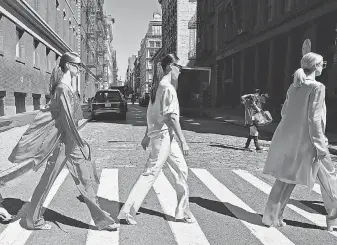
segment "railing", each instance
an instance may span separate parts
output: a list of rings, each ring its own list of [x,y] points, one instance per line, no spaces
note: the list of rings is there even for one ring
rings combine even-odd
[[[195,13],[191,19],[189,21],[188,25],[188,29],[196,29],[197,27],[197,13]]]
[[[189,60],[195,60],[196,58],[196,48],[193,48],[193,49],[189,51],[188,56]]]

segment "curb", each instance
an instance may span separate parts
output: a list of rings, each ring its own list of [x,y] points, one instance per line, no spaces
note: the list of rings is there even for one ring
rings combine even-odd
[[[15,166],[0,173],[0,183],[8,182],[18,177],[19,177],[30,170],[34,166],[34,162],[32,161],[28,162],[24,162]],[[78,130],[80,130],[92,119],[88,119],[82,123],[79,127]]]

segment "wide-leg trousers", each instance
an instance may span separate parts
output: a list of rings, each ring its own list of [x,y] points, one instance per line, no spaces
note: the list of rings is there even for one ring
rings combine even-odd
[[[187,184],[188,168],[182,152],[177,141],[167,132],[165,132],[157,137],[151,138],[150,143],[151,151],[144,172],[142,173],[133,187],[125,203],[122,208],[118,217],[120,219],[125,219],[125,214],[130,214],[134,216],[138,211],[144,199],[160,173],[164,164],[167,163],[174,178],[178,204],[176,208],[175,215],[176,219],[190,218],[191,216],[189,208],[189,189]]]
[[[89,170],[88,163],[84,158],[78,146],[72,140],[67,140],[65,144],[60,144],[60,146],[55,149],[47,164],[44,172],[33,194],[26,218],[28,228],[37,229],[45,225],[45,221],[43,217],[43,204],[51,188],[57,177],[65,165],[66,164],[74,180],[76,185],[84,200],[98,229],[104,229],[109,225],[114,223],[114,220],[110,217],[108,213],[104,211],[99,207],[93,185],[93,177]]]
[[[321,193],[325,208],[327,212],[327,220],[333,220],[337,219],[337,172],[329,154],[325,158],[320,161],[320,166],[317,173],[317,178],[320,185]],[[296,184],[286,183],[277,179],[274,184],[269,195],[263,217],[263,223],[267,225],[278,225],[283,218],[283,213],[286,206],[288,202],[295,185]]]

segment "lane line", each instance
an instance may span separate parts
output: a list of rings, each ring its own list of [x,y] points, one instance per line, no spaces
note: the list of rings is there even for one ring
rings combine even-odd
[[[6,228],[0,235],[0,244],[3,245],[24,245],[27,241],[31,234],[32,234],[33,230],[27,230],[21,227],[20,222],[20,220],[18,220],[14,222],[9,224]],[[66,178],[69,172],[68,169],[63,169],[58,176],[55,181],[43,205],[43,207],[47,208],[56,194],[58,190]],[[30,196],[29,201],[32,200]]]
[[[270,192],[272,187],[248,172],[244,170],[233,170],[233,172],[249,183],[251,184],[258,189],[268,195],[269,195]],[[289,204],[286,206],[316,225],[322,227],[326,227],[326,223],[325,216],[317,213],[311,213],[300,208],[292,204]],[[337,231],[331,231],[333,232],[328,232],[336,237],[337,237]]]
[[[173,220],[169,220],[168,222],[176,241],[178,245],[210,245],[205,235],[197,222],[190,224],[172,221]],[[177,204],[177,198],[176,193],[174,189],[162,171],[158,177],[153,186],[155,193],[156,193],[164,213],[168,217],[175,217],[175,211]]]
[[[99,187],[98,188],[97,196],[105,199],[111,202],[119,203],[118,174],[118,169],[103,169],[101,174]],[[116,231],[109,231],[89,230],[87,236],[86,245],[103,245],[107,244],[112,245],[119,245],[119,229]],[[91,224],[94,225],[94,222],[91,218]]]
[[[212,175],[205,169],[200,169],[192,168],[191,170],[206,186],[230,211],[247,227],[256,238],[260,240],[262,244],[269,245],[293,245],[295,244],[274,227],[269,228],[261,225],[254,224],[249,222],[245,221],[247,214],[241,211],[235,211],[230,205],[240,208],[246,211],[246,212],[255,214],[256,212],[252,209],[233,193],[228,189]],[[257,221],[261,221],[259,216]],[[226,206],[226,203],[231,204]]]

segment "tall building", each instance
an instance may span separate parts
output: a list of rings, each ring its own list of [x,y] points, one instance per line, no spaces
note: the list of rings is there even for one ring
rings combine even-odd
[[[138,95],[138,96],[142,95],[140,93],[140,63],[139,53],[138,51],[138,55],[135,60],[134,66],[134,70],[133,74],[134,78],[133,78],[135,86],[134,93],[135,91]]]
[[[197,39],[197,65],[212,67],[212,107],[230,106],[234,107],[240,105],[240,96],[245,93],[252,92],[254,88],[259,88],[270,95],[270,107],[275,118],[279,117],[281,105],[284,101],[286,92],[292,81],[292,75],[295,70],[300,67],[300,60],[302,56],[302,46],[307,38],[311,43],[311,51],[322,54],[328,65],[318,80],[325,84],[327,88],[327,104],[331,117],[335,117],[333,112],[337,97],[337,86],[336,82],[337,72],[337,48],[336,44],[337,34],[337,2],[333,0],[303,0],[299,1],[289,0],[242,0],[238,1],[230,0],[223,1],[207,0],[199,0],[198,4]]]
[[[115,86],[117,86],[118,80],[118,68],[117,63],[116,50],[113,49],[111,45],[112,54],[112,58],[111,56],[112,60],[112,84]]]
[[[152,63],[151,60],[155,54],[162,46],[162,41],[161,37],[162,31],[162,19],[161,14],[157,13],[153,13],[153,18],[149,23],[147,32],[141,42],[140,49],[140,54],[139,58],[140,66],[140,93],[149,92],[152,83],[153,77]]]
[[[194,60],[192,56],[189,59],[189,54],[191,50],[193,50],[196,37],[196,31],[188,25],[195,13],[196,15],[197,5],[196,0],[157,0],[161,4],[162,10],[163,46],[163,50],[161,55],[165,55],[169,53],[175,53],[180,59],[180,63],[185,66],[191,65],[192,62],[189,60]],[[158,59],[162,58],[158,55]]]
[[[134,92],[135,90],[135,83],[134,76],[135,66],[135,62],[137,57],[136,55],[132,55],[132,56],[128,58],[128,66],[125,78],[125,82],[128,88],[129,93]]]
[[[80,36],[86,37],[86,30],[81,24],[84,12],[84,5],[81,1],[71,0],[28,0],[24,1],[2,0],[0,3],[0,110],[0,116],[20,113],[28,111],[37,110],[49,100],[49,81],[51,72],[58,62],[61,55],[65,52],[70,51],[74,51],[83,55],[84,51],[82,46],[84,41]],[[73,82],[76,89],[80,92],[84,81],[83,75]]]

